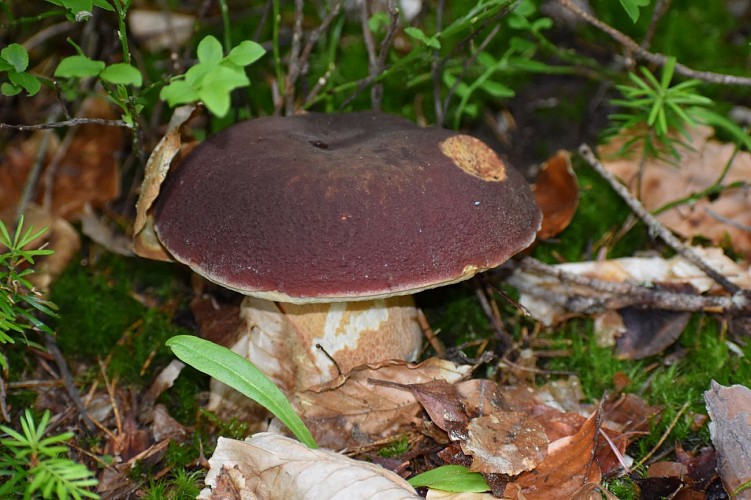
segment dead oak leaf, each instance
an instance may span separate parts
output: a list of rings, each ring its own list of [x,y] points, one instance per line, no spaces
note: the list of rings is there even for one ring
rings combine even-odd
[[[492,414],[472,419],[467,428],[467,438],[460,443],[464,453],[472,456],[473,460],[470,471],[488,474],[504,474],[512,476],[534,469],[545,457],[547,453],[548,440],[544,428],[529,415],[521,412],[498,411]]]
[[[321,449],[313,450],[290,438],[270,433],[259,433],[244,442],[220,437],[215,452],[209,461],[210,467],[205,483],[208,487],[201,492],[199,499],[255,499],[316,500],[332,498],[373,498],[393,500],[419,499],[412,487],[398,475],[374,464],[354,460],[331,451]]]
[[[746,183],[751,179],[751,152],[737,152],[734,144],[720,142],[711,138],[712,127],[699,126],[689,129],[689,138],[685,139],[686,145],[676,145],[680,157],[680,165],[657,159],[647,159],[642,170],[641,200],[650,212],[690,194],[700,192],[716,183],[729,163],[730,165],[723,182],[728,185],[738,181]],[[747,228],[751,227],[751,201],[746,187],[742,187],[724,190],[716,199],[703,198],[692,203],[679,205],[658,215],[658,219],[667,227],[688,239],[697,236],[703,236],[719,244],[729,238],[736,250],[751,258],[751,233]],[[628,137],[616,137],[598,150],[606,168],[625,182],[634,192],[638,192],[638,179],[641,151],[635,151],[627,158],[618,158],[616,154]]]
[[[293,402],[320,445],[335,449],[367,445],[397,432],[400,426],[411,425],[416,422],[422,409],[413,393],[405,387],[410,384],[441,380],[453,383],[465,377],[471,370],[470,366],[456,365],[448,361],[432,358],[418,364],[412,364],[400,361],[387,361],[377,365],[367,365],[356,368],[346,376],[340,376],[328,383],[296,394]]]
[[[586,483],[599,483],[601,479],[601,472],[598,464],[594,458],[594,452],[597,442],[600,415],[599,410],[591,415],[575,435],[563,438],[553,442],[548,447],[548,455],[534,470],[523,473],[513,481],[507,484],[504,494],[504,498],[523,498],[529,500],[555,498],[569,498]]]
[[[728,387],[723,386],[713,381],[711,389],[704,394],[708,412],[712,420],[709,427],[711,439],[717,451],[717,470],[726,489],[734,498],[742,489],[746,490],[738,498],[751,498],[751,491],[744,488],[751,480],[751,389],[741,385],[735,385]]]

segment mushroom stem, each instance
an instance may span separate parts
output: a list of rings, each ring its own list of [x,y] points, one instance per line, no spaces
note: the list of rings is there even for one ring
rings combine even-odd
[[[303,304],[281,303],[249,296],[242,301],[241,310],[243,323],[236,332],[231,349],[252,362],[289,395],[332,380],[340,374],[347,374],[357,366],[395,359],[414,361],[419,354],[422,342],[422,332],[417,319],[417,310],[411,295],[364,301]],[[212,382],[212,391],[209,408],[221,408],[230,401],[234,407],[240,400],[218,382]]]

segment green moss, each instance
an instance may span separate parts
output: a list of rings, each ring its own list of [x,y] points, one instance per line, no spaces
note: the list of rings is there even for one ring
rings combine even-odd
[[[488,338],[492,332],[491,326],[477,299],[471,290],[471,284],[464,283],[423,292],[417,296],[417,302],[424,311],[433,330],[437,332],[440,339],[448,346],[459,346],[481,339]]]
[[[666,447],[677,441],[705,445],[710,442],[707,427],[698,430],[692,429],[693,415],[706,413],[703,393],[709,389],[711,380],[727,385],[751,380],[751,344],[741,348],[744,356],[737,356],[730,351],[726,340],[722,337],[719,321],[712,316],[695,315],[674,350],[683,349],[674,361],[667,363],[664,354],[640,361],[623,360],[616,358],[611,349],[598,347],[594,340],[592,322],[588,320],[571,320],[555,333],[559,343],[552,348],[567,348],[571,350],[571,356],[551,360],[546,367],[551,369],[573,371],[580,377],[582,389],[587,398],[593,401],[599,399],[608,391],[613,391],[613,376],[618,372],[625,372],[632,381],[626,392],[639,392],[649,404],[661,407],[660,418],[653,422],[650,434],[636,442],[634,453],[637,459],[647,453],[658,441],[684,405],[688,406],[671,431]]]
[[[94,265],[85,266],[78,262],[70,266],[56,283],[50,296],[60,307],[60,316],[56,323],[57,339],[62,351],[67,355],[86,360],[112,355],[109,365],[110,373],[127,381],[135,381],[150,376],[151,370],[141,371],[147,362],[151,367],[164,366],[172,356],[163,344],[168,338],[186,331],[175,326],[167,313],[148,308],[132,297],[135,292],[159,301],[174,300],[180,281],[177,274],[181,272],[178,267],[137,259],[129,259],[112,255],[107,255]]]
[[[402,455],[408,451],[410,446],[409,440],[406,435],[401,435],[396,437],[396,439],[392,441],[378,451],[378,455],[382,457],[396,457]]]

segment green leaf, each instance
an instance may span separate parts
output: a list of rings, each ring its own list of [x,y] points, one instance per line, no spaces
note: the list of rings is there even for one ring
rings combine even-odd
[[[201,89],[207,86],[216,87],[220,87],[224,89],[228,92],[233,89],[249,85],[250,81],[244,71],[228,67],[222,64],[215,68],[216,69],[205,76],[201,85]]]
[[[640,12],[639,13],[639,8],[650,4],[650,0],[619,0],[622,6],[630,18],[635,24],[638,20]]]
[[[114,12],[115,12],[115,8],[108,2],[105,0],[93,0],[93,5],[107,11]]]
[[[99,75],[102,80],[116,84],[142,86],[142,76],[139,70],[127,63],[117,63],[106,67]]]
[[[225,116],[229,110],[230,104],[230,94],[227,89],[217,86],[207,86],[200,89],[198,93],[201,100],[211,113],[220,118]]]
[[[200,63],[212,63],[217,64],[223,59],[223,53],[221,43],[213,36],[209,35],[202,39],[197,48],[197,56]]]
[[[494,81],[487,80],[481,84],[480,88],[492,96],[498,98],[507,98],[512,97],[516,94],[512,89],[504,85]]]
[[[3,82],[0,86],[0,93],[8,97],[17,95],[22,91],[21,87],[7,82]]]
[[[28,68],[29,58],[26,50],[21,44],[13,43],[0,50],[0,57],[14,68],[19,73],[24,71]]]
[[[422,30],[416,27],[407,27],[404,31],[409,36],[423,42],[426,46],[437,49],[441,49],[441,44],[435,36],[431,37],[427,37]]]
[[[293,432],[296,437],[310,448],[317,448],[312,436],[283,393],[256,367],[249,361],[228,349],[197,337],[181,335],[169,339],[166,344],[178,358],[202,372],[207,374],[231,387],[257,402],[270,411]]]
[[[242,42],[232,49],[226,59],[232,63],[241,66],[246,66],[255,62],[265,54],[265,49],[259,44],[249,40],[247,40]]]
[[[166,101],[172,107],[181,104],[190,103],[199,100],[198,92],[189,84],[183,80],[174,80],[168,85],[162,88],[159,95],[160,99]]]
[[[29,96],[33,96],[37,94],[41,87],[41,83],[39,79],[33,75],[26,73],[19,73],[14,71],[8,72],[8,77],[15,86],[19,86],[25,90]]]
[[[97,76],[105,67],[105,63],[100,61],[93,60],[84,56],[77,55],[64,58],[55,69],[54,76],[65,78],[77,78]]]
[[[480,473],[470,472],[468,468],[458,465],[445,465],[425,472],[413,477],[408,480],[409,484],[414,487],[428,487],[439,490],[451,492],[474,492],[478,493],[490,491],[490,488],[486,481]]]

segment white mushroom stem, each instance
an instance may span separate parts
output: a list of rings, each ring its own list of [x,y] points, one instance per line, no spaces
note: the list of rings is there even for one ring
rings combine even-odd
[[[402,296],[368,301],[313,304],[280,303],[247,296],[240,307],[243,323],[236,333],[231,349],[252,362],[289,395],[329,381],[341,374],[347,374],[357,366],[395,359],[414,361],[418,356],[422,342],[422,331],[417,321],[417,311],[411,296]],[[241,403],[241,397],[219,382],[212,381],[209,409],[218,409],[228,404],[232,406]]]

